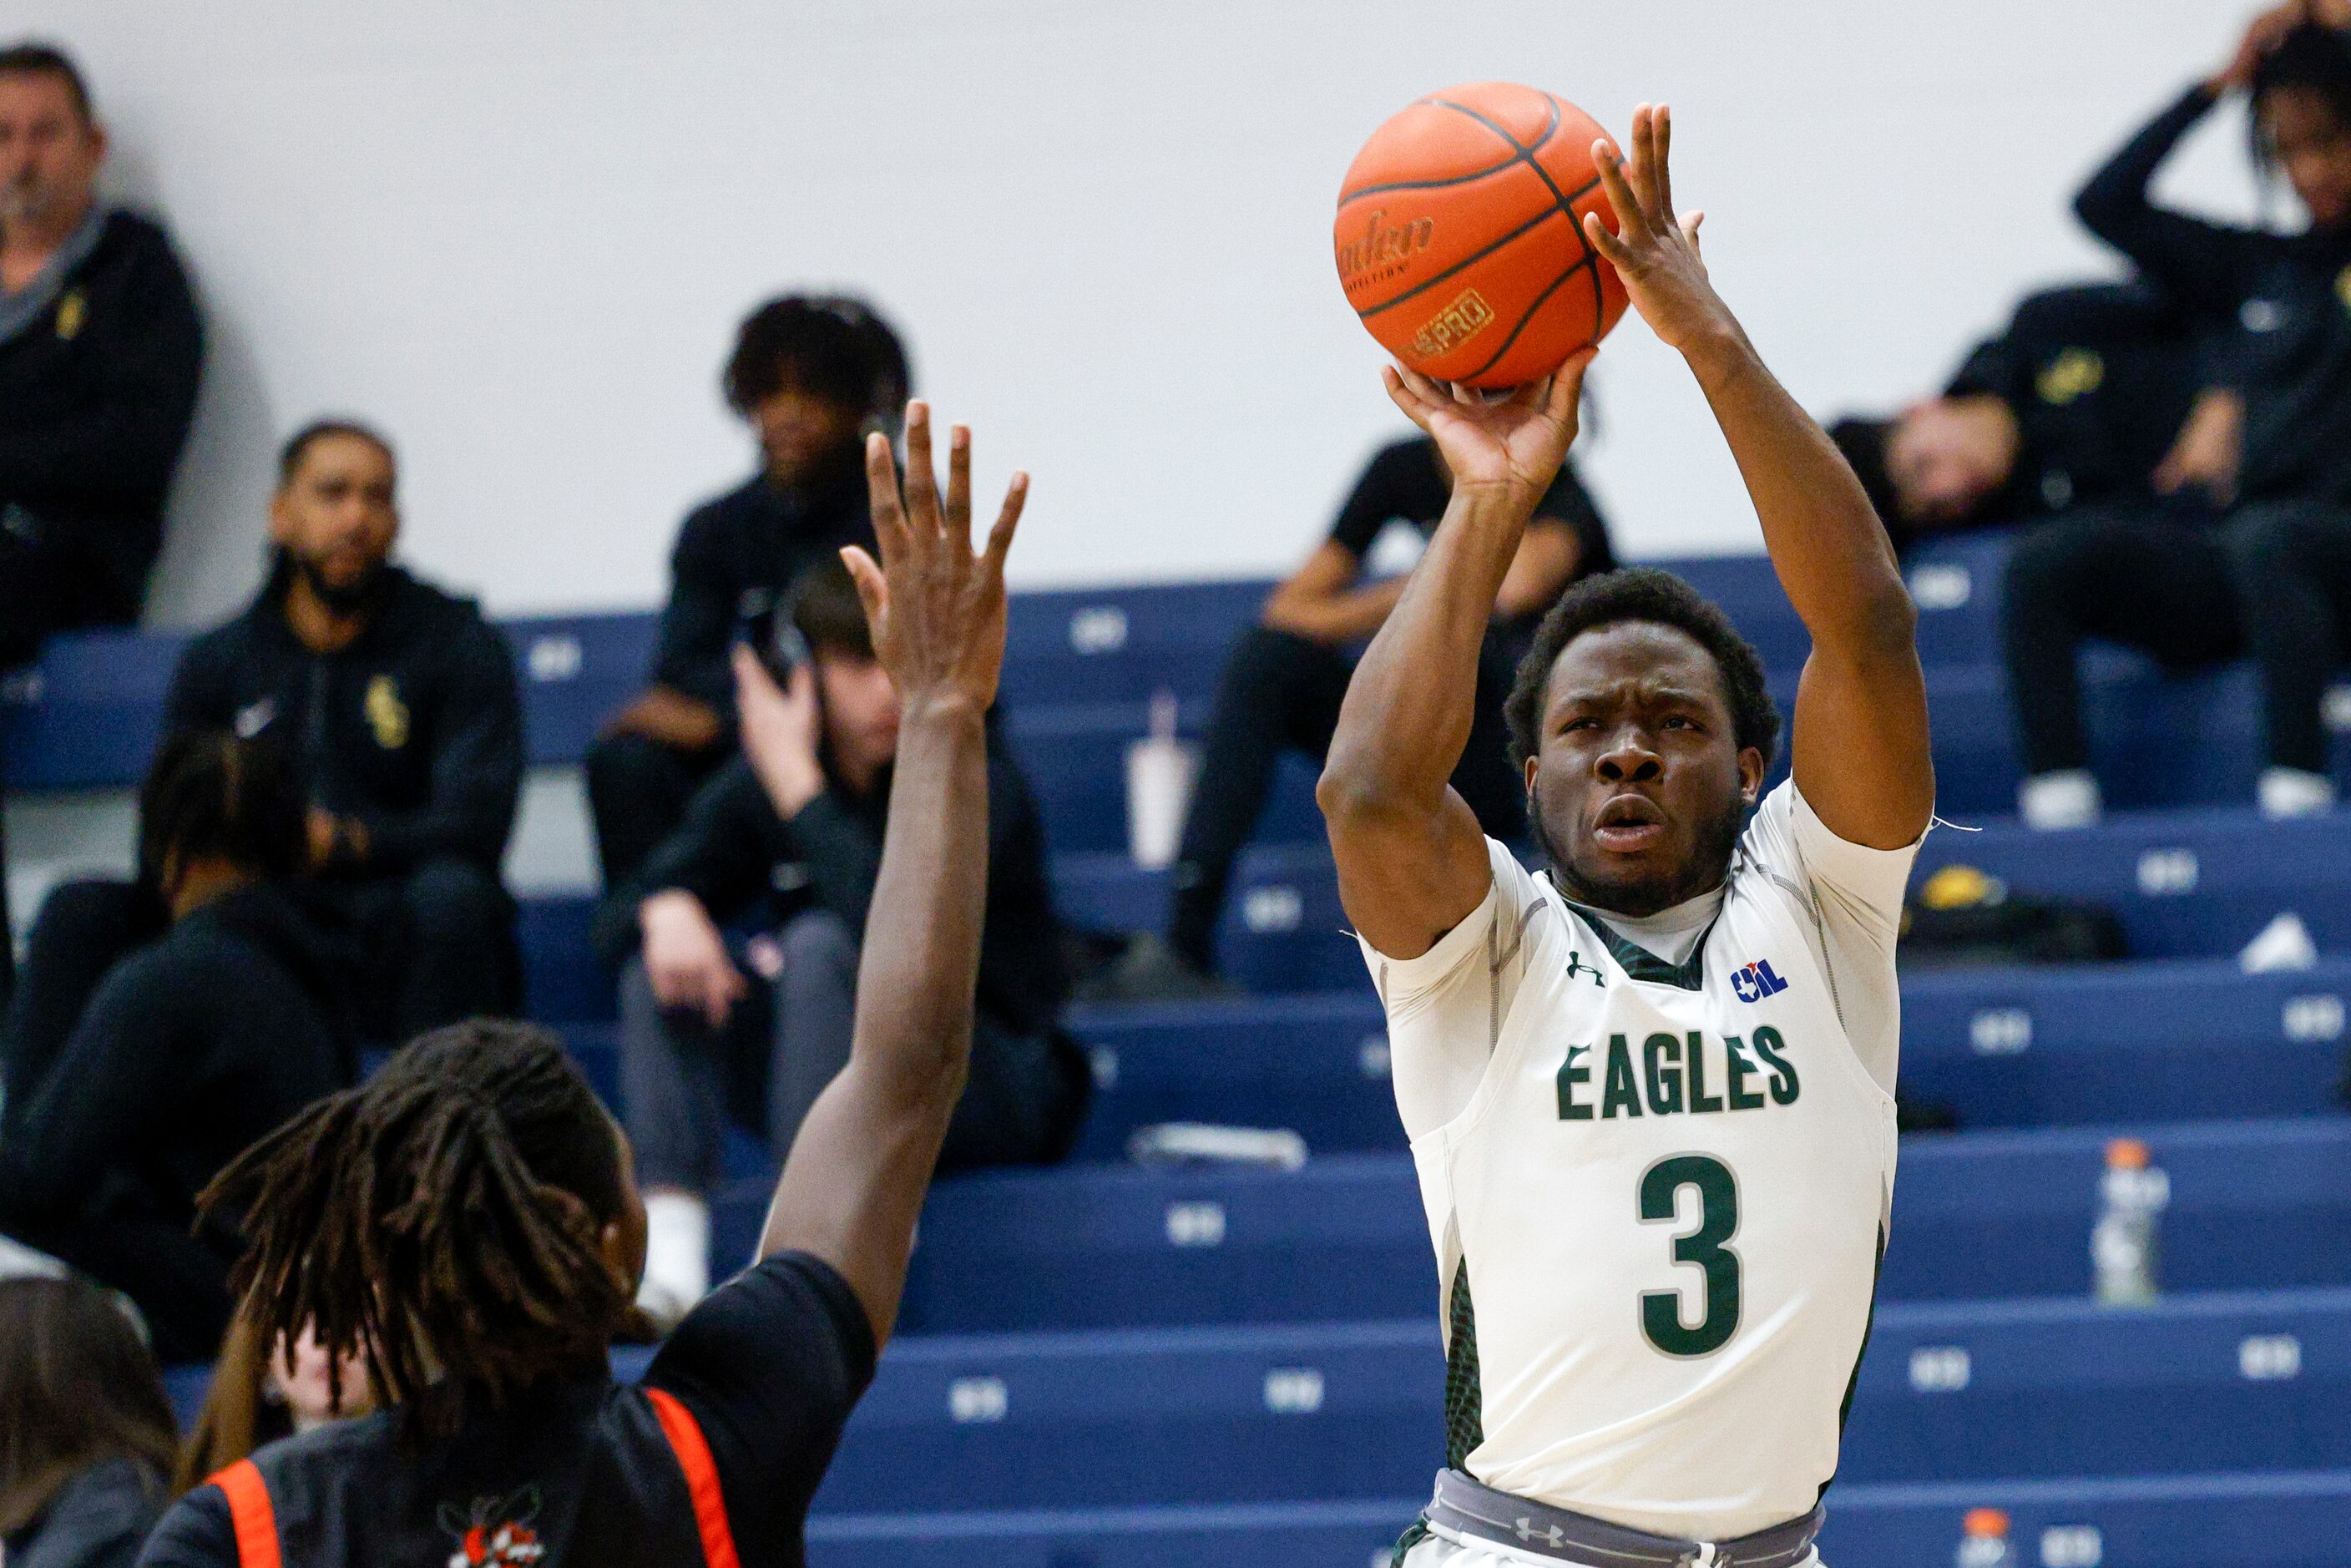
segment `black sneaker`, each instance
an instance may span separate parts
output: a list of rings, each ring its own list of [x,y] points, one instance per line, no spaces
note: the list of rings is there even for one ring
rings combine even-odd
[[[1190,962],[1157,934],[1143,933],[1131,937],[1122,956],[1090,977],[1078,988],[1077,1000],[1103,1003],[1225,999],[1242,995],[1236,986]]]

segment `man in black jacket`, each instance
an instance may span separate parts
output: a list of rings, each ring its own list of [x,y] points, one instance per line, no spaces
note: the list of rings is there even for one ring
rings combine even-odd
[[[781,687],[747,647],[734,653],[744,750],[698,791],[679,830],[651,856],[635,883],[609,897],[600,918],[599,941],[615,959],[643,943],[623,974],[621,1040],[625,1120],[636,1154],[652,1231],[643,1303],[661,1320],[680,1317],[707,1288],[708,1216],[703,1195],[717,1180],[723,1119],[729,1110],[762,1127],[779,1162],[818,1094],[847,1061],[860,950],[883,848],[899,719],[896,694],[875,653],[854,584],[837,558],[816,565],[795,589],[793,628],[809,652]],[[977,1017],[969,1083],[946,1135],[943,1168],[1056,1160],[1073,1141],[1088,1089],[1086,1063],[1056,1025],[1068,985],[1047,872],[1042,824],[1025,779],[1002,742],[991,734],[987,760],[990,814],[987,894],[977,986]],[[733,952],[719,927],[753,922],[772,928]]]
[[[370,937],[363,1017],[371,1034],[395,1040],[472,1015],[509,1013],[519,1001],[513,905],[499,880],[500,862],[517,809],[524,762],[520,703],[509,649],[472,601],[450,596],[388,563],[398,529],[393,454],[383,438],[358,423],[324,420],[301,431],[284,446],[270,521],[277,556],[269,579],[248,611],[195,641],[182,658],[166,706],[166,733],[203,727],[278,738],[293,756],[308,802],[308,862],[320,884]]]
[[[210,730],[167,742],[141,789],[140,882],[68,882],[51,894],[33,931],[23,984],[0,1030],[0,1229],[122,1291],[141,1307],[163,1358],[195,1359],[214,1354],[229,1313],[226,1272],[238,1249],[233,1236],[191,1232],[194,1195],[246,1145],[356,1074],[344,998],[352,956],[330,916],[305,898],[296,883],[305,854],[304,804],[288,760],[276,747]]]
[[[24,44],[0,49],[0,674],[32,658],[49,634],[74,627],[134,622],[161,540],[164,496],[189,428],[199,380],[202,334],[187,280],[161,228],[146,219],[99,205],[94,185],[107,147],[83,78],[67,55],[48,46]],[[5,998],[13,968],[8,945],[0,941],[0,1001]],[[7,929],[4,841],[0,841],[0,933]]]
[[[873,548],[861,454],[865,431],[889,426],[908,398],[910,375],[904,349],[891,329],[862,303],[847,298],[791,296],[768,301],[743,322],[722,379],[727,403],[758,434],[762,466],[747,482],[693,510],[679,530],[672,559],[673,584],[648,690],[612,718],[586,759],[586,777],[605,887],[623,886],[679,821],[695,789],[737,751],[728,652],[739,631],[763,636],[792,581],[808,567],[852,543]]]

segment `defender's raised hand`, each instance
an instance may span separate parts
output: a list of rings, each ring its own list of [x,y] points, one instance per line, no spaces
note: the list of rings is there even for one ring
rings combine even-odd
[[[1678,219],[1673,206],[1669,170],[1670,110],[1643,104],[1634,113],[1629,162],[1605,140],[1594,142],[1592,158],[1619,223],[1612,235],[1595,212],[1583,218],[1586,238],[1616,268],[1634,307],[1661,340],[1685,353],[1707,335],[1738,330],[1734,319],[1713,289],[1700,255],[1698,235],[1703,213]]]
[[[891,674],[906,714],[928,705],[968,703],[984,711],[996,695],[1005,644],[1007,608],[1004,565],[1028,492],[1028,474],[1014,474],[983,552],[973,551],[968,429],[961,424],[951,426],[948,480],[943,502],[935,475],[929,406],[916,400],[906,408],[907,460],[903,492],[886,438],[877,434],[867,438],[866,465],[872,520],[881,555],[879,563],[856,546],[842,550],[865,607],[877,657]]]

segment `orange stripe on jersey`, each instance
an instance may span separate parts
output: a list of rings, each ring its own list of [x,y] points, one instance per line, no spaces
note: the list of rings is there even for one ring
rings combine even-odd
[[[707,1568],[739,1568],[716,1468],[698,1422],[684,1404],[664,1390],[648,1387],[645,1391],[687,1482]],[[274,1554],[269,1563],[275,1568]]]
[[[274,1511],[266,1483],[252,1459],[246,1458],[228,1467],[212,1479],[228,1500],[240,1568],[280,1568],[281,1555]]]

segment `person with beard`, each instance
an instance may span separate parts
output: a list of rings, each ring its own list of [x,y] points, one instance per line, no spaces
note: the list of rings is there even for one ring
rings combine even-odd
[[[1588,214],[1584,237],[1622,276],[1635,310],[1690,368],[1741,471],[1780,581],[1813,637],[1796,699],[1792,780],[1763,792],[1779,727],[1757,656],[1716,606],[1666,572],[1624,571],[1572,587],[1542,622],[1505,710],[1545,871],[1531,873],[1447,786],[1471,729],[1479,653],[1494,594],[1572,439],[1586,351],[1554,378],[1494,402],[1391,369],[1390,396],[1443,447],[1457,481],[1447,513],[1405,594],[1356,670],[1320,788],[1344,902],[1386,1011],[1396,1099],[1416,1159],[1447,1306],[1448,1450],[1432,1502],[1398,1558],[1411,1568],[1524,1560],[1808,1563],[1867,1328],[1893,1184],[1898,1008],[1894,956],[1904,884],[1935,796],[1915,615],[1886,532],[1837,449],[1771,375],[1713,285],[1667,181],[1668,111],[1635,110],[1629,165],[1604,141],[1593,155],[1619,231]]]
[[[765,302],[742,323],[721,380],[727,405],[756,433],[761,458],[759,473],[687,515],[673,549],[671,595],[662,618],[650,687],[610,721],[586,758],[586,779],[605,888],[623,886],[683,819],[695,789],[736,752],[729,649],[741,632],[758,640],[781,606],[789,586],[810,566],[848,545],[872,546],[860,455],[866,432],[891,434],[912,385],[906,354],[894,331],[864,303],[846,297],[788,296]]]
[[[0,673],[30,660],[53,632],[136,621],[161,541],[165,495],[190,427],[202,365],[202,331],[188,281],[162,229],[150,219],[104,205],[95,189],[108,145],[83,78],[68,56],[48,45],[24,43],[0,49]],[[0,942],[0,1001],[6,998],[13,968],[10,946]],[[7,929],[4,840],[0,840],[0,933]]]
[[[468,1016],[506,1014],[520,1000],[514,906],[500,883],[500,863],[517,806],[524,760],[520,701],[509,648],[472,601],[449,595],[389,562],[399,528],[394,455],[383,436],[355,422],[325,419],[302,429],[284,444],[270,514],[275,565],[249,609],[196,640],[181,658],[165,707],[165,733],[211,727],[279,738],[292,758],[308,803],[308,865],[319,886],[368,936],[370,961],[362,978],[363,1023],[374,1039],[395,1040]]]
[[[348,940],[297,884],[306,854],[305,807],[290,761],[276,746],[206,730],[181,735],[162,747],[141,790],[139,883],[69,883],[53,892],[33,930],[23,986],[0,1032],[0,1231],[125,1293],[143,1312],[158,1351],[169,1360],[209,1357],[230,1317],[227,1272],[238,1251],[235,1236],[216,1227],[193,1231],[195,1196],[245,1145],[356,1076],[355,1049],[342,994],[350,959]],[[92,934],[111,929],[112,952]]]

